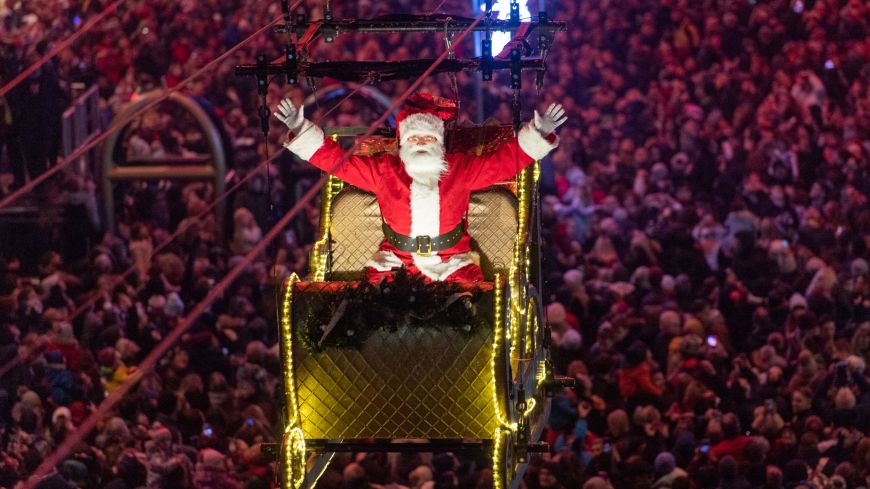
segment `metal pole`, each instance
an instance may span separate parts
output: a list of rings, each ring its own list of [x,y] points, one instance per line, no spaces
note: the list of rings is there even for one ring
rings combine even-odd
[[[480,78],[476,76],[472,77],[474,81],[474,90],[477,109],[475,116],[476,123],[481,124],[484,122],[484,116],[485,112],[483,107],[484,101],[482,84]],[[475,56],[481,56],[481,51],[480,46],[481,36],[480,32],[475,31],[474,36]],[[480,7],[480,0],[470,0],[472,13],[476,13]]]

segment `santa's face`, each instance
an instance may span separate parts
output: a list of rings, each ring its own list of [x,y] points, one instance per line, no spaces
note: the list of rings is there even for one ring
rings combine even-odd
[[[406,144],[414,146],[425,146],[433,144],[437,142],[437,137],[430,135],[411,135],[406,140]]]
[[[446,163],[444,157],[444,146],[434,136],[426,135],[411,135],[400,144],[399,155],[407,173],[416,181],[429,185],[436,185],[440,177],[446,170]]]

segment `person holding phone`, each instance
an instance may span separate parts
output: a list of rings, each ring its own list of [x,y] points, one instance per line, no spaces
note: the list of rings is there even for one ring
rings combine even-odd
[[[778,412],[777,405],[775,399],[770,398],[765,400],[763,404],[754,408],[754,418],[751,427],[754,430],[765,436],[776,436],[785,424],[783,419]]]

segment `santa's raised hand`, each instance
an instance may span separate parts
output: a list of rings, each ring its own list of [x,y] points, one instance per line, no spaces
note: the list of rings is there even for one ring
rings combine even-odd
[[[555,132],[555,129],[562,125],[567,119],[564,108],[561,104],[552,103],[542,115],[535,111],[534,126],[541,135],[545,137]]]
[[[304,123],[304,107],[300,105],[301,106],[297,108],[289,98],[284,98],[278,105],[273,115],[288,127],[289,131],[295,135],[298,135]]]

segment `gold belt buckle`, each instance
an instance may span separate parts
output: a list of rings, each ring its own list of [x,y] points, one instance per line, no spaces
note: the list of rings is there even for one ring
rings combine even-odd
[[[430,256],[432,251],[431,237],[427,235],[421,236],[416,236],[416,253],[421,256]]]

